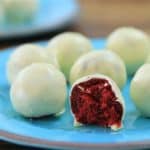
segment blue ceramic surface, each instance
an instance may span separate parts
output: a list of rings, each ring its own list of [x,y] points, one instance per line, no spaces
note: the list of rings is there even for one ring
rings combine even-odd
[[[70,147],[81,148],[86,147],[87,145],[92,147],[96,146],[97,149],[101,148],[116,147],[120,146],[120,148],[127,146],[139,147],[145,145],[150,148],[150,119],[140,117],[131,100],[129,95],[130,77],[128,80],[122,92],[125,99],[126,107],[126,113],[124,123],[124,128],[118,132],[114,132],[109,129],[93,126],[87,126],[75,128],[73,126],[73,119],[67,102],[66,107],[66,112],[61,116],[56,118],[54,117],[48,117],[34,120],[26,119],[22,117],[14,111],[11,105],[9,97],[9,86],[6,79],[5,67],[10,54],[12,53],[13,48],[0,52],[0,96],[1,94],[0,101],[0,135],[1,139],[10,141],[21,144],[28,145],[44,147],[66,148]],[[97,48],[103,48],[105,45],[105,39],[93,39],[93,45]],[[28,137],[28,139],[32,138],[34,140],[24,142],[21,138],[22,137]],[[43,145],[38,145],[35,141],[39,139],[42,139]],[[7,132],[8,135],[2,134],[1,131]],[[14,135],[18,135],[20,137],[18,140]],[[46,142],[44,145],[44,141]]]
[[[64,27],[69,24],[72,23],[77,16],[79,9],[79,8],[78,4],[76,0],[39,0],[39,8],[37,13],[31,22],[27,22],[22,24],[12,24],[8,23],[0,24],[0,39],[7,38],[9,38],[21,36],[21,37],[34,34],[39,34],[44,32],[51,31]]]

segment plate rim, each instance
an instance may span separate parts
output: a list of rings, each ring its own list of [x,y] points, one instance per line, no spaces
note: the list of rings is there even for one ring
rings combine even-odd
[[[7,131],[0,129],[0,138],[1,140],[20,145],[35,147],[40,148],[55,148],[76,149],[76,150],[83,149],[88,149],[92,148],[93,149],[98,150],[101,148],[104,150],[111,149],[109,148],[113,149],[120,148],[124,149],[125,148],[129,149],[142,148],[149,148],[150,146],[150,140],[143,140],[139,142],[140,141],[134,142],[128,142],[110,143],[104,143],[106,144],[98,143],[93,144],[82,142],[65,142],[45,140],[40,138],[31,137],[29,136],[21,135]]]

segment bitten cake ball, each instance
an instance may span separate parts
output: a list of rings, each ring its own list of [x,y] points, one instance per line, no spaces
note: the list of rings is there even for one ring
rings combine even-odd
[[[121,128],[122,126],[122,122],[124,114],[124,101],[120,91],[115,82],[108,77],[98,74],[100,75],[91,75],[83,77],[76,81],[72,87],[71,92],[70,99],[71,103],[71,107],[73,115],[74,115],[75,125],[90,124],[97,125],[105,127],[109,127],[113,130],[117,130]]]
[[[128,27],[123,27],[118,29],[117,29],[113,32],[112,32],[108,38],[107,43],[107,48],[117,53],[124,61],[126,65],[127,71],[128,74],[130,75],[134,74],[139,67],[144,63],[147,57],[147,56],[150,52],[150,42],[149,38],[145,33],[140,30],[134,28]]]
[[[4,9],[5,17],[6,20],[10,22],[17,23],[19,23],[27,21],[31,21],[34,17],[36,12],[37,12],[38,6],[38,0],[2,0],[1,3]]]
[[[12,54],[9,59],[7,65],[7,74],[9,82],[12,83],[16,78],[18,74],[22,69],[31,64],[37,62],[43,62],[50,63],[56,66],[57,68],[57,66],[53,58],[51,60],[50,56],[46,56],[48,55],[44,52],[45,49],[41,47],[31,44],[25,44],[16,48],[16,49]]]
[[[144,64],[144,65],[140,67],[138,71],[136,73],[132,81],[131,80],[131,84],[130,91],[131,97],[137,108],[141,113],[143,116],[150,117],[150,64]]]
[[[64,75],[57,69],[52,65],[44,63],[36,63],[38,64],[33,64],[27,67],[20,72],[17,78],[12,85],[10,93],[12,105],[17,112],[26,117],[40,117],[52,114],[57,114],[63,111],[65,107],[66,93],[67,93],[66,88],[66,83]]]
[[[100,51],[96,51],[90,52],[80,57],[74,64],[70,72],[70,82],[73,84],[77,79],[86,75],[88,75],[98,73],[106,75],[113,79],[117,84],[120,88],[122,88],[126,82],[126,78],[127,78],[125,65],[121,58],[116,54],[110,51],[106,50],[102,50]]]
[[[60,68],[65,75],[68,80],[69,76],[70,70],[73,64],[77,59],[80,56],[90,51],[92,48],[91,42],[84,36],[78,33],[69,32],[63,33],[55,37],[51,40],[50,41],[48,47],[50,52],[51,50],[56,52],[56,56],[58,60],[58,62],[60,66]]]

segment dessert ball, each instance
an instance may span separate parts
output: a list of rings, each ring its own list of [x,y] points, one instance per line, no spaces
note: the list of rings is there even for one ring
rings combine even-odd
[[[16,78],[18,74],[22,69],[31,64],[37,62],[43,62],[50,63],[56,66],[57,68],[57,64],[55,62],[54,57],[52,58],[48,57],[48,56],[45,51],[44,53],[44,48],[31,44],[25,44],[16,48],[16,49],[12,54],[9,59],[7,65],[7,74],[9,82],[12,83]]]
[[[150,41],[148,36],[142,31],[134,28],[128,27],[122,27],[118,29],[117,29],[109,35],[107,42],[107,48],[113,51],[119,55],[124,61],[126,65],[127,71],[128,74],[130,75],[134,74],[139,67],[144,63],[147,57],[147,56],[150,52]]]
[[[150,64],[144,64],[144,65],[140,67],[138,71],[136,73],[132,81],[131,80],[130,94],[133,101],[139,111],[140,111],[143,116],[150,117]]]
[[[10,92],[11,101],[14,108],[17,112],[26,117],[40,117],[52,114],[57,114],[63,111],[65,106],[66,94],[67,93],[66,88],[66,83],[64,75],[57,69],[52,65],[44,63],[36,63],[29,66],[24,69],[19,73],[17,78],[13,83]]]
[[[49,62],[59,69],[60,68],[58,62],[56,55],[57,54],[53,51],[50,51],[46,49],[48,48],[44,47],[45,52],[49,60]]]
[[[126,78],[127,78],[125,65],[121,58],[116,54],[110,51],[106,50],[102,50],[100,51],[96,51],[90,52],[80,57],[74,64],[70,72],[70,82],[73,83],[79,78],[88,75],[98,73],[106,75],[113,79],[117,84],[120,88],[122,88],[126,82]]]
[[[82,55],[90,51],[92,48],[91,42],[84,36],[78,33],[68,32],[64,33],[63,33],[59,35],[58,35],[51,40],[50,41],[48,47],[49,47],[49,51],[55,51],[58,62],[60,66],[60,68],[65,75],[68,80],[69,76],[70,70],[73,64],[77,59],[78,58]]]
[[[28,21],[31,21],[35,15],[36,11],[37,13],[38,4],[38,0],[2,0],[2,2],[1,2],[4,8],[5,13],[5,17],[7,21],[17,23]]]
[[[124,114],[124,101],[120,91],[115,82],[108,77],[100,74],[94,75],[85,76],[77,80],[73,85],[71,91],[70,98],[71,108],[74,118],[75,122],[75,126],[86,124],[91,124],[105,127],[109,127],[113,130],[117,130],[121,128],[122,126],[122,122]]]

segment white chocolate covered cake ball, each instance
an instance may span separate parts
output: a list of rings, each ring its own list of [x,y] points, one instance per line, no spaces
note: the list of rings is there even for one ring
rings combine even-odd
[[[113,51],[119,55],[124,61],[126,65],[127,71],[128,74],[130,75],[134,74],[139,67],[144,63],[147,57],[150,52],[150,41],[148,35],[142,31],[138,29],[129,27],[121,27],[112,32],[109,36],[107,42],[107,48]]]
[[[103,74],[108,76],[114,80],[121,89],[124,85],[125,85],[127,76],[126,74],[126,70],[125,65],[121,58],[116,54],[110,51],[106,50],[101,50],[99,51],[93,51],[86,54],[80,57],[74,64],[70,72],[70,83],[72,84],[78,79],[84,76],[97,73]]]
[[[28,21],[31,21],[34,17],[37,11],[38,7],[38,0],[2,0],[2,2],[1,2],[3,6],[5,14],[5,17],[7,21],[17,23]]]
[[[12,83],[16,78],[19,72],[27,66],[33,64],[31,63],[39,62],[43,62],[50,63],[56,66],[57,68],[57,65],[54,59],[54,57],[52,58],[51,59],[49,55],[48,57],[45,51],[44,53],[45,49],[39,46],[38,46],[31,44],[25,44],[18,47],[17,47],[10,57],[7,64],[7,76],[10,83]]]
[[[140,67],[138,71],[136,73],[131,82],[130,92],[131,96],[132,99],[137,108],[141,113],[143,116],[150,117],[150,64],[144,64],[144,65]]]
[[[91,43],[88,38],[79,33],[67,32],[65,33],[61,33],[63,34],[58,35],[49,41],[48,48],[49,46],[49,51],[55,51],[56,53],[56,55],[60,68],[65,75],[68,80],[69,76],[70,70],[73,64],[77,59],[78,58],[82,55],[90,51],[91,51],[92,47]]]
[[[121,128],[122,128],[122,121],[124,116],[125,110],[124,101],[120,91],[116,84],[113,80],[106,76],[99,74],[92,75],[86,76],[85,76],[77,80],[73,85],[71,89],[70,98],[71,109],[74,117],[74,125],[77,126],[85,124],[89,124],[96,125],[104,127],[109,127],[113,130],[117,130]]]
[[[16,111],[17,112],[26,117],[40,117],[52,114],[57,114],[63,111],[65,107],[66,93],[67,95],[66,87],[66,83],[64,75],[57,69],[52,65],[44,63],[37,63],[29,66],[22,70],[19,74],[17,78],[12,85],[10,93],[11,101],[13,106]]]

